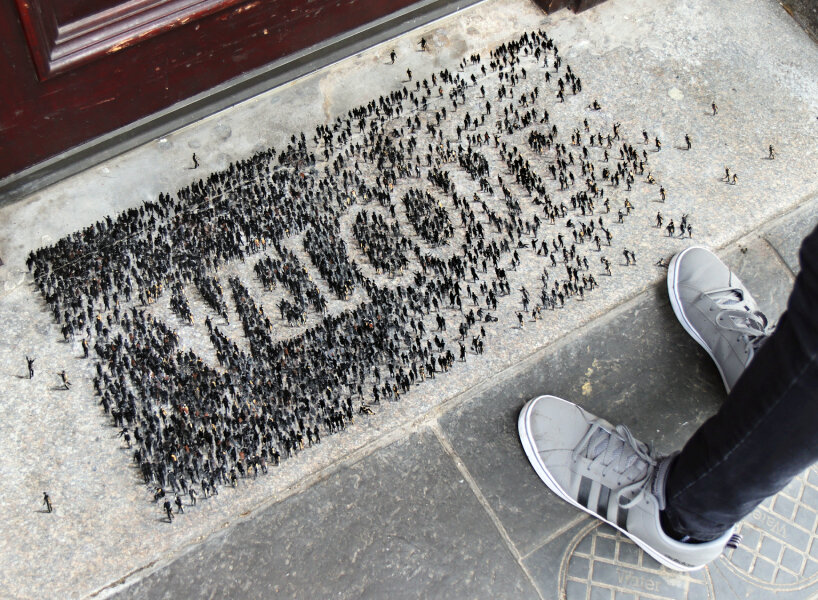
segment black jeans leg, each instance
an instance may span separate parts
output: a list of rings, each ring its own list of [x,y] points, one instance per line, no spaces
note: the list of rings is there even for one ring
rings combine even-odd
[[[737,382],[720,410],[697,430],[674,461],[666,482],[666,519],[675,532],[703,541],[715,539],[748,514],[765,499],[783,489],[793,478],[818,460],[818,226],[802,243],[800,254],[801,269],[788,302],[787,309],[774,332],[761,348]]]

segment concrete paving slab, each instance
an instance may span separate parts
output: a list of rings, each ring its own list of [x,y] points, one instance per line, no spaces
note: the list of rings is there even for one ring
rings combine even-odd
[[[663,273],[652,264],[690,243],[651,227],[658,209],[669,219],[691,214],[697,243],[721,247],[787,212],[815,191],[818,90],[818,50],[775,1],[611,1],[580,15],[562,13],[546,16],[524,0],[491,1],[390,43],[379,46],[117,158],[0,211],[0,320],[5,326],[0,352],[3,391],[0,470],[7,485],[0,491],[0,567],[11,595],[80,597],[171,556],[251,513],[300,491],[330,471],[412,431],[415,425],[460,402],[470,390],[657,284]],[[526,30],[542,27],[557,41],[563,57],[582,78],[584,92],[559,104],[549,93],[549,109],[567,148],[571,132],[587,118],[592,128],[607,132],[619,121],[624,139],[649,156],[648,169],[669,192],[666,203],[659,202],[658,188],[639,177],[628,197],[636,210],[623,224],[612,223],[625,195],[624,189],[605,188],[615,210],[604,218],[616,237],[607,253],[614,262],[610,279],[594,264],[602,288],[586,301],[570,301],[558,315],[519,327],[514,314],[520,299],[516,291],[502,304],[497,325],[487,327],[487,352],[455,367],[450,374],[415,387],[398,403],[384,405],[374,414],[275,470],[275,474],[203,502],[181,524],[169,529],[132,468],[131,457],[96,405],[92,384],[93,365],[80,359],[79,341],[64,345],[48,311],[27,278],[24,260],[29,250],[47,245],[106,216],[183,187],[207,171],[218,170],[272,144],[280,149],[292,135],[325,123],[380,94],[403,88],[406,67],[427,77],[445,67],[455,72],[461,59],[476,51],[483,53]],[[510,274],[511,289],[537,289],[544,259],[522,249],[522,265]],[[180,331],[185,343],[206,355],[206,333],[173,320],[164,298],[153,310]],[[36,512],[44,488],[51,492],[57,511],[46,518]],[[652,153],[640,142],[642,129],[664,140],[664,150]],[[22,378],[25,354],[37,356],[38,376],[31,382]],[[508,137],[534,165],[539,158],[527,148],[524,131]],[[465,173],[452,166],[454,180],[469,196],[476,186]],[[70,391],[59,390],[54,372],[67,368],[74,384]],[[497,150],[485,148],[496,174],[508,177]],[[528,219],[539,209],[511,182]],[[635,267],[626,267],[620,256],[627,246],[641,259]],[[726,165],[739,174],[740,182],[731,186],[720,179]],[[352,255],[368,275],[377,276],[352,243]],[[781,160],[764,160],[767,144],[775,142]],[[40,553],[48,551],[50,570],[33,568]],[[468,110],[480,115],[478,95],[470,88]],[[331,310],[347,310],[362,299],[338,300]],[[415,51],[420,34],[430,40],[431,52]],[[455,141],[455,118],[445,121],[445,137]],[[286,339],[295,330],[276,323],[275,335]],[[401,58],[399,69],[390,67],[388,57],[394,47]],[[252,289],[268,308],[279,299]],[[678,149],[686,132],[694,140],[691,151]],[[635,421],[625,408],[615,407],[611,414]],[[202,163],[199,172],[190,170],[194,150]],[[226,274],[243,274],[242,265],[228,265]],[[529,90],[536,84],[533,75],[517,88]],[[593,98],[602,104],[600,112],[586,109]],[[552,237],[566,224],[546,225]],[[611,376],[610,390],[627,390]],[[617,357],[615,366],[621,373],[628,359]],[[713,118],[709,106],[717,100],[720,114]],[[601,149],[592,150],[601,172]],[[496,93],[496,74],[487,89]],[[581,394],[581,384],[565,391]],[[194,300],[193,312],[206,310]],[[400,213],[401,227],[411,230]]]
[[[176,561],[116,595],[120,599],[220,598],[352,598],[534,598],[538,595],[459,472],[432,432],[425,430],[378,451],[294,497],[261,512],[191,550]]]
[[[798,253],[803,240],[818,224],[818,198],[813,198],[788,215],[766,233],[766,238],[794,273],[798,273],[800,269]]]
[[[680,448],[697,427],[716,410],[724,397],[724,387],[708,356],[692,341],[678,323],[666,298],[666,287],[660,286],[581,332],[555,349],[529,360],[489,390],[440,418],[441,428],[458,456],[463,460],[521,553],[527,555],[564,528],[580,514],[547,491],[533,472],[517,440],[516,421],[523,402],[540,394],[552,394],[574,402],[614,423],[625,423],[638,438],[652,443],[663,454]],[[760,306],[773,321],[783,312],[792,281],[790,273],[764,239],[756,239],[727,252],[724,260],[757,295]]]
[[[461,457],[522,554],[526,555],[563,528],[579,513],[548,492],[533,472],[519,444],[516,425],[520,408],[525,401],[540,394],[551,394],[572,401],[613,422],[627,424],[638,438],[653,442],[662,453],[676,450],[718,406],[724,396],[723,385],[709,358],[687,335],[677,322],[668,303],[659,290],[647,294],[626,309],[618,311],[552,352],[527,362],[512,376],[506,376],[501,383],[461,407],[441,417],[441,427],[457,455]]]
[[[787,302],[794,280],[788,266],[779,256],[775,249],[764,239],[758,238],[737,246],[724,253],[722,259],[739,277],[752,294],[759,307],[771,323],[777,321],[786,308]]]
[[[578,577],[587,576],[588,561],[576,560],[568,570],[568,565],[563,565],[565,550],[576,536],[587,528],[592,521],[589,516],[583,515],[569,527],[557,535],[550,543],[546,544],[535,550],[525,557],[524,564],[545,598],[560,598],[560,580],[563,573]]]

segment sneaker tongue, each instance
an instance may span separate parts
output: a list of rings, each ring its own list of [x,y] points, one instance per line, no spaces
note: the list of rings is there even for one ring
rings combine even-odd
[[[588,443],[587,457],[593,460],[606,451],[610,442],[611,436],[610,432],[599,429],[591,438]]]
[[[734,306],[740,304],[744,299],[740,289],[732,288],[709,294],[719,305],[726,306]]]
[[[626,452],[629,448],[626,442],[613,432],[600,428],[591,437],[588,441],[586,455],[590,460],[594,461],[605,453],[610,450],[609,457],[602,461],[607,465],[612,465],[617,472],[634,477],[641,476],[648,465],[634,452]],[[627,455],[623,462],[623,454]]]
[[[737,288],[731,288],[708,293],[721,308],[730,311],[730,320],[734,325],[728,329],[734,329],[751,337],[750,340],[757,349],[770,333],[767,328],[768,323],[766,317],[753,306],[751,306],[752,302],[746,302],[742,290]]]

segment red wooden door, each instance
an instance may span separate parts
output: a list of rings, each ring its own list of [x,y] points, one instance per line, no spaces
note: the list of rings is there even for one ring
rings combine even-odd
[[[4,0],[0,5],[0,179],[86,141],[114,130],[284,56],[413,4],[417,0]]]

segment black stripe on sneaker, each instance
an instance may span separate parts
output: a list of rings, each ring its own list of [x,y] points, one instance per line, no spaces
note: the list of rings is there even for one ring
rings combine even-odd
[[[586,477],[582,477],[579,488],[577,502],[588,509],[589,494],[590,495],[592,480]]]
[[[617,526],[624,530],[627,530],[626,526],[629,509],[619,506],[617,516]]]
[[[607,518],[609,500],[610,496],[610,488],[605,486],[601,486],[597,506],[597,514],[606,518]]]

